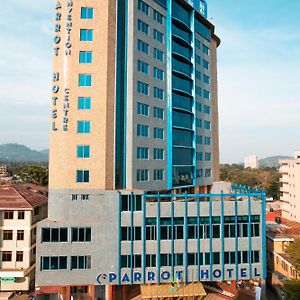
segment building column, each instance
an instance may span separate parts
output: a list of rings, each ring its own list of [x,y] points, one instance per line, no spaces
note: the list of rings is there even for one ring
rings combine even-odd
[[[70,292],[71,287],[70,286],[66,286],[66,300],[70,300],[71,298],[71,290]]]

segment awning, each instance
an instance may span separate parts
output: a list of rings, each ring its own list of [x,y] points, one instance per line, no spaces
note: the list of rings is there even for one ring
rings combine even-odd
[[[174,289],[170,283],[166,284],[157,285],[155,284],[141,285],[141,298],[144,299],[160,298],[183,297],[193,297],[206,296],[206,293],[201,283],[197,282],[198,283],[191,283],[184,285],[186,284],[181,283],[177,289],[176,283]]]

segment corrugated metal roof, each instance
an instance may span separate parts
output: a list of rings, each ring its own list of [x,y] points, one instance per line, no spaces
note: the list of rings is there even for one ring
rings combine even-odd
[[[32,190],[16,185],[4,185],[0,187],[0,209],[31,209],[42,205],[47,203],[48,199],[47,197],[34,192]]]

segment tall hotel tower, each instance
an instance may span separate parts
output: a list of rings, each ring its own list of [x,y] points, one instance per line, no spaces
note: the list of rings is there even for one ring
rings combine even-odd
[[[137,285],[145,286],[149,283],[162,284],[176,278],[185,282],[208,280],[227,280],[237,278],[240,271],[228,273],[224,268],[224,255],[219,255],[223,244],[219,232],[225,214],[235,215],[234,204],[225,212],[220,201],[208,201],[209,197],[199,197],[209,193],[212,185],[219,175],[218,115],[216,49],[221,42],[214,32],[214,27],[207,19],[207,3],[202,0],[55,0],[54,68],[53,75],[50,156],[49,203],[48,219],[40,223],[38,232],[36,293],[39,299],[131,299],[125,289]],[[249,268],[251,278],[258,255],[253,244]],[[261,213],[252,211],[253,219],[247,217],[249,210],[243,209],[249,224],[259,220]],[[239,266],[232,260],[234,271]]]

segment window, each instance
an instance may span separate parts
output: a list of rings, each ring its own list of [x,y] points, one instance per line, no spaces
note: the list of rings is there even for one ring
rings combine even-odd
[[[11,230],[3,230],[3,240],[13,240],[13,231]]]
[[[149,171],[146,169],[138,169],[137,172],[137,182],[148,181],[149,175]]]
[[[203,59],[203,68],[207,69],[208,71],[209,67],[209,62]]]
[[[204,113],[210,115],[210,106],[204,105]]]
[[[90,74],[79,74],[78,86],[83,87],[87,87],[92,86],[92,75]]]
[[[148,137],[149,135],[149,126],[140,124],[137,124],[137,136]]]
[[[195,55],[195,62],[200,65],[201,65],[201,57],[199,55]]]
[[[149,114],[149,105],[143,103],[137,102],[137,114],[145,116],[148,116]]]
[[[160,139],[164,139],[164,130],[163,128],[159,128],[155,127],[154,130],[154,138]]]
[[[195,86],[195,94],[199,96],[203,95],[202,94],[202,90],[201,87],[197,86]]]
[[[211,153],[207,153],[206,151],[205,156],[205,161],[211,161]]]
[[[80,29],[80,41],[93,41],[93,30],[91,29]]]
[[[137,159],[148,159],[149,148],[147,147],[137,147]]]
[[[89,183],[90,181],[90,172],[87,170],[77,170],[76,173],[76,182],[79,183]]]
[[[133,210],[136,211],[141,211],[142,209],[142,199],[141,195],[122,195],[122,211],[130,211],[131,209],[131,201],[133,201]]]
[[[198,161],[202,161],[203,159],[203,153],[201,152],[196,152],[196,160]]]
[[[131,227],[122,227],[121,230],[121,239],[124,241],[129,241],[133,240],[133,241],[137,240],[141,240],[141,227],[133,227],[133,232],[131,232]],[[131,236],[131,233],[133,233],[133,236]]]
[[[87,269],[91,269],[91,256],[71,256],[71,270]]]
[[[160,50],[156,48],[154,48],[153,55],[154,58],[160,61],[164,61],[164,55],[163,51]]]
[[[164,109],[158,107],[154,107],[153,110],[153,114],[154,118],[164,119]]]
[[[198,144],[202,144],[203,142],[203,137],[199,135],[196,135],[196,143]]]
[[[204,98],[209,100],[210,98],[210,92],[206,90],[204,90]]]
[[[77,158],[90,158],[90,146],[88,145],[78,145],[77,148]]]
[[[205,54],[208,55],[209,55],[209,48],[205,45],[203,43],[203,49],[202,49]]]
[[[204,128],[208,130],[210,130],[211,129],[211,125],[210,121],[206,121],[205,119],[204,124]]]
[[[24,230],[17,230],[17,240],[24,240]]]
[[[41,241],[44,242],[67,242],[68,240],[68,228],[42,228],[41,231]]]
[[[196,119],[196,127],[202,128],[202,120],[197,118]]]
[[[80,51],[79,54],[79,63],[85,64],[89,64],[92,63],[92,51]]]
[[[89,134],[91,131],[91,126],[90,121],[77,121],[77,133],[82,134]]]
[[[149,50],[149,44],[148,44],[145,42],[139,39],[138,40],[138,45],[137,43],[138,49],[138,51],[140,51],[146,54],[148,54]]]
[[[165,42],[163,41],[164,39],[164,35],[159,31],[155,29],[153,31],[153,35],[154,39],[161,43]]]
[[[201,42],[197,39],[195,39],[195,45],[197,49],[201,49]]]
[[[159,181],[163,180],[164,174],[164,170],[162,169],[154,169],[154,173],[153,178],[155,181]]]
[[[154,159],[157,160],[163,160],[164,158],[164,149],[158,148],[154,148]]]
[[[203,169],[197,169],[196,172],[196,178],[202,178],[203,176]]]
[[[25,219],[25,212],[23,211],[18,211],[18,219]]]
[[[154,9],[153,16],[154,20],[161,24],[163,24],[163,15],[157,11],[155,10]]]
[[[197,79],[201,79],[201,72],[196,70],[195,73],[196,80]]]
[[[93,19],[94,9],[92,8],[86,7],[82,7],[81,10],[81,19]]]
[[[13,211],[4,211],[4,219],[13,219]]]
[[[143,73],[148,74],[149,72],[149,64],[140,60],[138,60],[137,63],[137,67],[138,71]]]
[[[196,111],[197,111],[201,112],[202,110],[202,104],[198,102],[196,102]]]
[[[39,213],[39,207],[35,207],[37,208],[34,208],[34,216],[37,216]]]
[[[91,108],[91,98],[89,97],[79,97],[78,100],[78,110],[90,110]]]
[[[149,94],[149,84],[139,81],[137,83],[137,92],[142,94],[147,95]]]
[[[88,201],[89,200],[89,196],[91,195],[87,194],[82,194],[81,197],[81,201]]]
[[[164,71],[158,68],[154,67],[153,70],[153,74],[154,78],[156,78],[160,80],[164,80]]]
[[[146,254],[146,267],[156,267],[156,255],[154,254]]]
[[[148,15],[149,9],[149,5],[144,2],[145,1],[139,0],[138,1],[138,10],[139,10],[146,14],[147,15]]]
[[[164,93],[163,89],[157,88],[159,87],[154,87],[154,98],[161,100],[164,100]]]
[[[2,251],[2,262],[8,262],[12,261],[12,251]]]
[[[41,271],[48,270],[66,270],[67,268],[67,256],[54,256],[52,257],[41,257]]]
[[[207,137],[207,135],[204,139],[204,144],[207,145],[211,145],[211,137]]]
[[[71,241],[74,242],[91,242],[91,228],[89,227],[83,227],[79,228],[71,228],[71,233],[72,233],[71,237]]]
[[[211,169],[205,169],[205,177],[211,177],[212,176],[212,172]]]
[[[149,27],[149,25],[142,21],[143,20],[138,19],[138,31],[140,31],[147,35],[148,35]]]
[[[204,74],[203,77],[203,82],[207,84],[210,84],[210,77]]]
[[[16,254],[16,261],[18,262],[22,262],[23,260],[23,251],[17,251]]]

